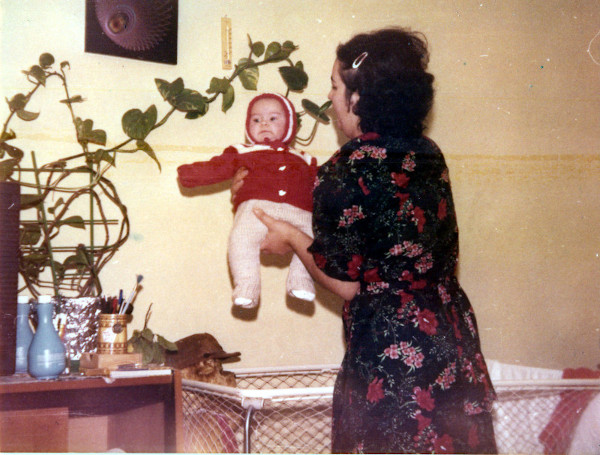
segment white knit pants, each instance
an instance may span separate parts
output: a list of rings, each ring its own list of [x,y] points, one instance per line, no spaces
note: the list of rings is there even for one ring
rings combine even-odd
[[[260,245],[268,231],[267,227],[258,219],[252,211],[253,207],[259,207],[270,216],[290,223],[312,238],[312,213],[286,203],[278,203],[270,201],[252,199],[241,203],[237,209],[229,239],[228,252],[229,265],[234,280],[233,301],[235,305],[252,308],[258,305],[260,294]],[[309,301],[313,300],[315,295],[315,289],[313,280],[299,258],[294,254],[290,263],[286,286],[288,294]]]

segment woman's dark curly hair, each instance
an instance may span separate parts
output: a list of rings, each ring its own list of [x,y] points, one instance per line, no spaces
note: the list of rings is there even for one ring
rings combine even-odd
[[[360,117],[360,127],[363,132],[375,132],[382,135],[406,138],[419,137],[425,128],[424,123],[433,103],[433,84],[434,76],[426,71],[429,59],[426,38],[421,34],[398,28],[390,28],[357,35],[344,44],[338,46],[336,56],[340,63],[340,75],[347,89],[346,96],[349,103],[352,93],[357,92],[360,98],[353,108],[353,112]]]

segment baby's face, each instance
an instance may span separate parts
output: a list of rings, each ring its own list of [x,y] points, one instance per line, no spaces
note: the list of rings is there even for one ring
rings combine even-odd
[[[252,107],[250,115],[249,133],[257,142],[262,143],[271,141],[280,140],[284,137],[286,121],[284,109],[278,101],[274,99],[264,98],[257,101]]]

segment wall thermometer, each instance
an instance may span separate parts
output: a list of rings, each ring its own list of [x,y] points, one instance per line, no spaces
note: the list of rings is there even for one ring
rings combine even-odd
[[[221,18],[221,33],[222,55],[222,68],[226,70],[232,69],[232,24],[231,19],[226,16]]]

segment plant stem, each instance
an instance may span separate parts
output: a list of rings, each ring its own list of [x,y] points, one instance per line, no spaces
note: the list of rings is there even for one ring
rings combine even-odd
[[[163,119],[154,125],[151,130],[152,131],[162,126],[168,119],[176,110],[175,106],[174,108],[173,106],[170,111],[163,117]]]
[[[45,232],[46,241],[47,245],[51,268],[52,273],[53,285],[56,297],[58,297],[60,292],[59,289],[58,279],[55,266],[51,244],[49,236],[47,220],[43,200],[40,204],[39,211],[41,215],[42,219],[42,226]],[[33,166],[34,168],[34,173],[38,190],[38,194],[41,198],[42,195],[39,174],[35,157],[35,153],[32,151],[31,153]]]

